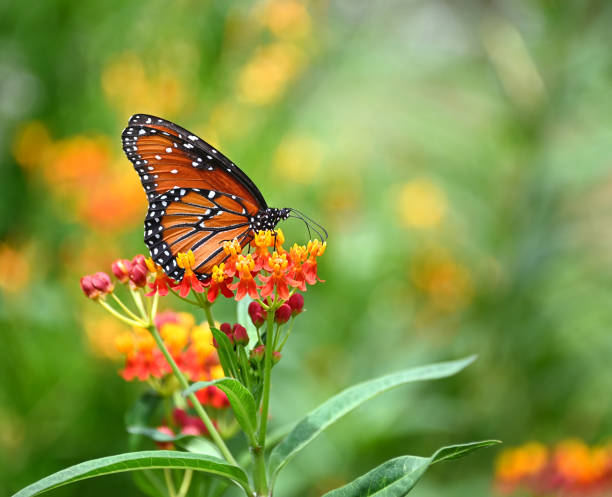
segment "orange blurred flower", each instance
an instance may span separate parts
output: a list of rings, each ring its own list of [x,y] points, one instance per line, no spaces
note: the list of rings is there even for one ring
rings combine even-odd
[[[0,244],[0,290],[7,293],[17,294],[27,286],[31,278],[31,264],[24,250],[20,250],[12,247],[7,244]]]

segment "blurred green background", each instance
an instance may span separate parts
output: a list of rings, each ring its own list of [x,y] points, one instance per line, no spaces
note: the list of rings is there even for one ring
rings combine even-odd
[[[121,152],[120,133],[132,113],[156,113],[189,128],[221,149],[252,177],[273,207],[296,206],[325,225],[331,236],[319,273],[327,282],[307,292],[306,309],[275,373],[272,404],[273,424],[294,420],[348,384],[403,367],[478,353],[479,361],[454,379],[400,388],[357,410],[296,458],[279,480],[278,496],[317,496],[392,457],[405,454],[427,455],[442,444],[496,437],[511,446],[533,439],[548,443],[575,436],[592,443],[606,441],[612,432],[611,360],[612,220],[612,53],[610,49],[611,3],[604,1],[302,1],[297,0],[97,2],[56,1],[2,3],[0,10],[0,486],[9,493],[69,464],[128,450],[123,415],[141,393],[143,386],[121,380],[113,339],[122,329],[82,296],[77,281],[82,274],[109,269],[111,260],[145,251],[141,228],[146,202],[136,174]],[[412,494],[418,497],[492,495],[494,449],[434,468]],[[138,495],[129,475],[89,480],[53,492],[59,496]],[[304,227],[288,222],[282,226],[290,239],[305,242]],[[231,320],[231,306],[222,306],[216,317]],[[164,306],[179,308],[170,296]]]

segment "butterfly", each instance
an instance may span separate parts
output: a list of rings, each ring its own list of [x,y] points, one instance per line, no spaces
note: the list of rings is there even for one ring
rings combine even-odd
[[[274,230],[279,221],[294,217],[300,219],[322,239],[327,233],[322,227],[296,209],[269,207],[260,191],[250,178],[230,160],[209,144],[191,132],[169,121],[148,114],[134,114],[122,134],[123,150],[138,173],[149,204],[144,223],[144,239],[153,260],[171,277],[181,281],[185,270],[177,265],[177,255],[192,250],[195,259],[194,272],[201,281],[208,279],[214,266],[220,264],[227,256],[222,248],[225,241],[236,239],[243,248],[253,240],[255,232],[262,230]]]

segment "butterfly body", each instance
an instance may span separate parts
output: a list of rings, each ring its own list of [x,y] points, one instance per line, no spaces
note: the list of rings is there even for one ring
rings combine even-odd
[[[226,157],[199,137],[175,124],[155,116],[135,114],[122,134],[123,149],[139,175],[149,203],[144,225],[144,240],[150,251],[152,259],[170,276],[178,280],[182,279],[184,271],[177,263],[177,253],[193,251],[196,265],[193,269],[199,279],[207,280],[214,265],[220,263],[227,257],[223,250],[223,242],[235,239],[244,247],[252,240],[257,230],[274,230],[279,221],[289,218],[292,209],[269,208],[260,191],[247,175]]]

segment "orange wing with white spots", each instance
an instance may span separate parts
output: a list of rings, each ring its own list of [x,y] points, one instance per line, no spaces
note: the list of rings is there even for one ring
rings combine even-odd
[[[148,246],[154,261],[161,266],[168,275],[178,280],[182,279],[184,270],[177,265],[176,256],[179,252],[193,251],[195,259],[194,272],[202,279],[207,278],[215,264],[219,264],[226,256],[223,250],[223,242],[236,238],[243,247],[253,239],[251,226],[252,218],[247,210],[243,199],[226,193],[206,189],[177,187],[159,195],[150,202],[145,224],[145,242]]]
[[[208,278],[214,265],[223,261],[226,257],[222,245],[224,241],[236,238],[243,247],[251,241],[255,229],[274,229],[278,221],[289,217],[289,209],[272,209],[268,207],[261,193],[248,176],[226,157],[206,142],[183,128],[161,118],[144,114],[137,114],[132,117],[122,135],[123,149],[139,175],[149,202],[149,208],[145,222],[145,241],[155,262],[160,265],[169,276],[181,280],[185,271],[177,263],[177,253],[192,250],[195,258],[194,271],[201,280]]]

